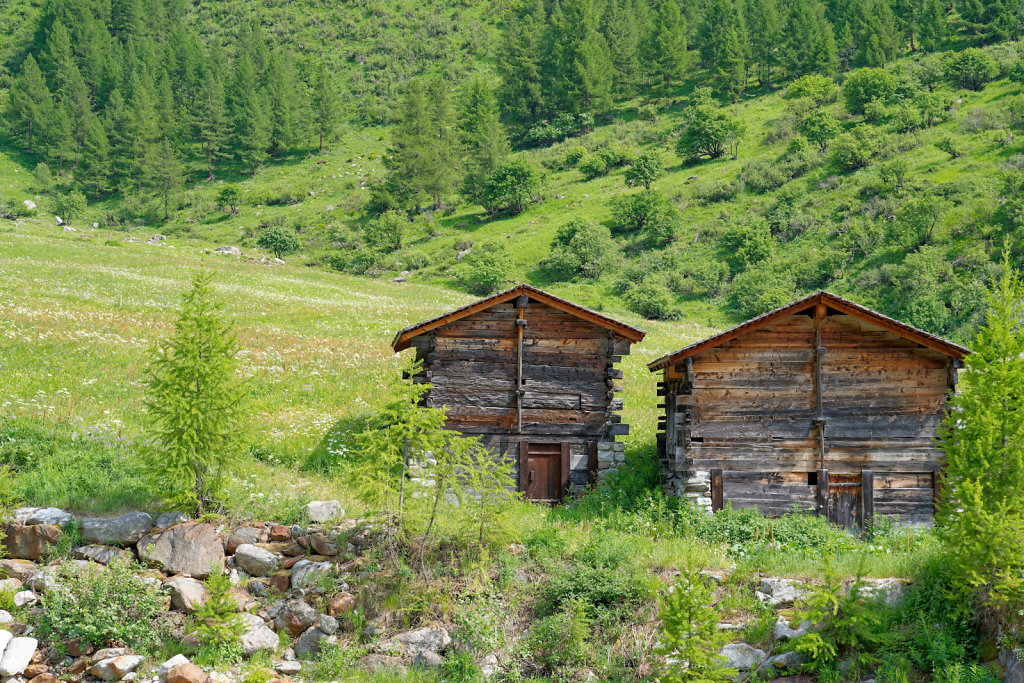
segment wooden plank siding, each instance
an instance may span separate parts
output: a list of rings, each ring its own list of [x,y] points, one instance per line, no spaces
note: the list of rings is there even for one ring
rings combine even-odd
[[[959,362],[933,342],[929,347],[900,335],[898,327],[877,325],[862,317],[819,305],[817,315],[814,308],[771,319],[739,335],[726,335],[718,346],[696,345],[694,353],[661,365],[664,375],[658,389],[665,402],[658,442],[659,456],[667,469],[711,476],[711,506],[715,506],[715,477],[720,475],[722,503],[740,507],[756,507],[766,515],[779,515],[794,509],[815,511],[819,492],[816,479],[820,469],[834,480],[855,476],[861,491],[873,482],[863,499],[865,515],[891,515],[906,523],[930,523],[933,506],[932,473],[941,468],[941,452],[934,443]]]

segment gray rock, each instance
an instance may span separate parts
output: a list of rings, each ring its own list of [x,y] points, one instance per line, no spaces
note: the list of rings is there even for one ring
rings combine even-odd
[[[243,654],[248,657],[262,650],[266,650],[272,653],[276,650],[280,643],[279,636],[267,626],[265,622],[257,615],[245,613],[240,615],[247,628],[241,639]]]
[[[63,219],[59,216],[55,216],[55,221],[56,225],[63,225]]]
[[[233,531],[228,538],[226,544],[226,548],[229,553],[235,553],[238,547],[245,544],[257,544],[263,541],[261,530],[251,527],[242,527]]]
[[[291,578],[291,586],[293,590],[315,584],[319,577],[331,570],[331,564],[328,562],[316,562],[308,560],[301,560],[292,567]]]
[[[334,635],[339,630],[339,624],[337,619],[327,614],[320,614],[318,622],[318,629],[328,635]]]
[[[317,611],[300,599],[290,599],[285,602],[275,616],[275,627],[278,631],[286,630],[295,635],[303,633],[316,623],[319,615]]]
[[[327,501],[313,501],[304,506],[305,513],[311,521],[315,523],[325,523],[344,516],[344,511],[339,501],[335,500],[329,500]]]
[[[41,570],[35,574],[25,582],[25,586],[36,592],[44,592],[56,585],[56,578],[54,572],[49,570]]]
[[[214,526],[210,524],[182,524],[147,536],[139,540],[136,547],[140,558],[143,562],[156,566],[167,574],[185,574],[199,578],[209,577],[212,568],[217,567],[223,569],[225,557],[223,544]]]
[[[235,246],[220,246],[214,249],[214,253],[225,255],[240,255],[241,253],[240,249]]]
[[[792,606],[795,602],[806,594],[793,580],[789,579],[767,577],[762,579],[760,590],[757,597],[774,609]]]
[[[13,635],[10,631],[4,630],[0,630],[0,654],[1,656],[5,649],[12,639]]]
[[[190,613],[195,612],[197,608],[205,602],[208,596],[208,592],[203,584],[192,578],[178,575],[167,579],[163,584],[171,596],[171,604],[174,609]]]
[[[0,610],[0,625],[3,625],[11,623],[14,621],[13,617],[10,612],[4,610]],[[0,648],[0,652],[2,652],[2,648]]]
[[[245,543],[236,548],[234,556],[237,566],[250,575],[261,577],[270,576],[277,571],[279,564],[278,556],[267,550],[251,544]]]
[[[89,672],[94,676],[105,681],[120,681],[129,673],[134,671],[143,660],[143,656],[126,654],[116,657],[104,659],[95,664]]]
[[[29,590],[25,591],[20,591],[13,596],[13,601],[15,606],[20,608],[23,607],[31,607],[35,605],[39,602],[39,599],[34,592]]]
[[[317,628],[314,627],[307,630],[296,640],[293,646],[296,657],[306,657],[319,653],[322,647],[322,643],[328,636]]]
[[[402,645],[408,651],[413,654],[425,651],[443,652],[451,642],[451,638],[446,629],[442,627],[424,627],[395,636],[391,641]]]
[[[720,655],[725,658],[729,666],[741,671],[747,671],[757,669],[767,658],[767,654],[762,650],[753,647],[745,643],[733,643],[725,646],[720,650]]]
[[[73,515],[58,508],[29,508],[19,508],[14,511],[15,520],[23,524],[30,526],[42,524],[51,524],[63,526],[73,519]]]
[[[25,637],[17,637],[9,640],[0,659],[0,676],[6,677],[20,675],[30,663],[36,651],[38,643],[35,638]]]
[[[426,650],[417,653],[412,662],[414,666],[427,667],[438,667],[442,665],[444,660],[440,655],[432,651]]]
[[[891,606],[897,605],[903,599],[903,593],[906,583],[904,580],[896,578],[883,578],[879,579],[862,579],[861,594],[866,597],[877,599]]]
[[[17,559],[0,559],[0,576],[16,579],[24,583],[39,571],[39,566],[29,560]]]
[[[274,663],[273,667],[277,673],[287,676],[296,674],[300,672],[302,668],[301,663],[297,661],[280,661]]]
[[[262,582],[254,578],[247,581],[246,588],[251,595],[258,598],[267,596],[267,586]]]
[[[38,207],[35,202],[29,199],[27,199],[22,201],[24,205],[29,211],[34,210]]]
[[[157,680],[161,683],[165,682],[168,674],[170,671],[179,666],[190,663],[189,659],[184,654],[178,654],[161,664],[157,672]]]
[[[767,661],[770,666],[778,671],[783,671],[794,670],[803,665],[806,661],[806,657],[800,653],[794,651],[790,651],[775,656]]]
[[[480,670],[484,677],[488,678],[495,675],[499,671],[500,663],[499,659],[496,654],[491,653],[482,657],[477,663]]]
[[[73,552],[73,557],[82,560],[90,560],[105,565],[118,558],[129,559],[133,557],[131,553],[122,549],[118,549],[107,546],[97,545],[90,545],[76,548]]]
[[[122,656],[128,653],[127,649],[123,647],[112,647],[98,650],[91,655],[91,662],[96,663],[105,659],[110,659]]]
[[[169,513],[164,513],[158,516],[154,524],[157,529],[164,530],[176,525],[184,523],[189,521],[188,516],[180,512],[171,512]],[[162,240],[163,236],[158,235],[153,237],[154,241],[158,236]]]
[[[803,620],[796,629],[790,627],[790,623],[784,617],[780,617],[773,628],[773,635],[776,639],[781,641],[802,636],[809,632],[812,625],[810,621]]]
[[[87,518],[82,520],[82,537],[85,542],[91,544],[104,544],[123,545],[135,543],[141,539],[153,527],[153,519],[146,513],[137,511],[111,518]]]

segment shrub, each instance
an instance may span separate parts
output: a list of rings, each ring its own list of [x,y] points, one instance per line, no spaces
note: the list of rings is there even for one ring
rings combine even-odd
[[[612,231],[618,234],[636,235],[642,233],[669,238],[677,232],[681,219],[679,212],[664,193],[647,190],[642,192],[622,195],[613,198],[610,203]]]
[[[896,158],[883,163],[879,168],[879,177],[885,184],[893,188],[901,188],[909,171],[909,164],[904,158]]]
[[[648,319],[669,320],[678,317],[678,311],[675,307],[673,298],[665,285],[653,276],[648,276],[627,289],[624,295],[625,302],[630,310]]]
[[[684,568],[673,587],[662,597],[659,615],[662,623],[658,653],[666,659],[666,666],[657,679],[660,683],[708,682],[729,680],[737,675],[737,671],[726,666],[726,661],[718,652],[728,639],[728,635],[718,630],[719,614],[714,605],[714,590],[700,573],[694,569]]]
[[[593,127],[594,123],[593,115],[589,113],[562,113],[550,122],[544,121],[530,128],[526,136],[526,142],[536,145],[546,145],[585,133]]]
[[[960,87],[975,91],[982,89],[986,83],[997,77],[999,72],[998,65],[993,57],[983,50],[976,48],[968,48],[951,56],[946,60],[945,73],[946,79]]]
[[[499,290],[509,282],[512,265],[511,258],[503,243],[494,243],[474,248],[461,262],[458,274],[460,280],[471,292],[482,295],[489,295]]]
[[[878,134],[869,126],[861,124],[855,127],[850,132],[839,135],[832,144],[831,160],[834,165],[841,170],[849,171],[868,166],[876,156],[879,150],[880,142]]]
[[[742,122],[730,114],[716,107],[708,101],[701,101],[686,110],[685,123],[676,147],[677,153],[685,159],[695,160],[701,157],[717,158],[723,156],[730,141],[742,135]]]
[[[1008,170],[1002,176],[1002,195],[1005,199],[1004,210],[1007,216],[1015,226],[1024,227],[1024,170]]]
[[[567,223],[559,227],[552,242],[548,263],[564,278],[569,279],[577,275],[587,278],[597,278],[616,261],[616,246],[607,227],[578,218],[574,218]]]
[[[241,637],[247,628],[237,610],[237,604],[231,593],[232,584],[229,577],[218,567],[204,583],[208,593],[206,601],[195,611],[192,633],[201,642],[197,660],[204,666],[216,666],[224,664],[234,664],[242,660]]]
[[[650,185],[662,175],[664,171],[664,165],[660,154],[656,151],[650,151],[638,157],[632,164],[625,174],[626,184],[643,186],[645,190],[650,190]]]
[[[236,213],[240,197],[240,192],[237,186],[229,184],[225,184],[219,190],[216,196],[216,203],[223,210],[229,211],[232,215]]]
[[[565,603],[560,612],[535,622],[526,637],[527,647],[535,661],[542,666],[546,674],[555,674],[564,668],[574,668],[585,664],[590,649],[588,641],[590,629],[583,606],[576,600],[570,600]]]
[[[568,169],[574,168],[583,158],[586,154],[586,149],[581,145],[574,145],[566,149],[563,154],[561,164],[563,168]]]
[[[868,103],[875,101],[885,101],[895,93],[898,85],[898,81],[895,75],[885,69],[871,67],[858,69],[850,73],[843,85],[842,91],[847,110],[851,113],[861,114]]]
[[[59,194],[54,197],[52,201],[54,214],[62,219],[65,223],[70,224],[84,214],[87,207],[86,197],[80,192],[74,190],[64,194]]]
[[[742,170],[741,177],[744,187],[748,190],[761,193],[770,191],[782,186],[790,179],[784,168],[775,161],[758,159],[745,163]]]
[[[596,178],[607,174],[609,170],[607,162],[603,156],[595,153],[585,157],[578,163],[578,169],[588,180]]]
[[[165,628],[160,619],[163,609],[164,598],[159,589],[135,573],[141,569],[118,557],[106,567],[82,570],[72,564],[63,564],[57,570],[54,583],[41,597],[42,612],[39,618],[39,634],[51,642],[77,638],[97,648],[119,645],[140,649],[157,646]]]
[[[963,153],[962,149],[957,142],[951,136],[944,136],[935,143],[935,147],[949,155],[951,159],[955,159],[961,157]]]
[[[53,186],[53,178],[49,166],[44,162],[38,162],[33,173],[34,184],[33,186],[36,191],[44,193],[50,191]]]
[[[262,229],[257,242],[258,246],[271,252],[275,257],[280,258],[296,251],[299,247],[299,241],[293,230],[289,230],[280,225],[271,225]]]
[[[726,290],[730,306],[735,312],[747,318],[756,316],[790,302],[794,296],[795,285],[789,275],[774,272],[769,268],[763,266],[748,269],[736,276]]]
[[[819,105],[836,101],[839,91],[839,87],[832,78],[817,74],[810,74],[799,78],[789,85],[786,92],[786,97],[792,99],[807,97],[811,99]]]
[[[832,114],[822,109],[817,109],[808,113],[800,122],[798,126],[800,133],[808,140],[817,145],[822,152],[826,149],[830,141],[838,135],[840,130],[839,123]]]
[[[542,184],[541,171],[531,164],[524,157],[516,156],[504,162],[496,168],[484,184],[481,200],[481,204],[492,214],[506,210],[515,216],[523,212],[528,204],[537,200]]]
[[[766,221],[760,219],[730,226],[725,232],[719,242],[723,260],[729,265],[730,271],[734,275],[743,271],[750,267],[771,257],[774,245],[770,229]]]
[[[363,233],[365,240],[371,247],[389,252],[397,251],[402,248],[404,236],[409,226],[408,216],[402,211],[389,210],[370,220],[364,228]]]

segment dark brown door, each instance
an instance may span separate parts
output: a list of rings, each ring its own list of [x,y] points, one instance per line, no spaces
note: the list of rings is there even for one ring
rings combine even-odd
[[[852,533],[857,533],[863,526],[862,512],[863,508],[862,493],[862,477],[860,473],[848,474],[828,472],[828,516],[830,521],[845,528]]]
[[[525,494],[527,500],[539,502],[558,502],[562,500],[568,484],[568,443],[548,443],[520,442],[520,488]]]

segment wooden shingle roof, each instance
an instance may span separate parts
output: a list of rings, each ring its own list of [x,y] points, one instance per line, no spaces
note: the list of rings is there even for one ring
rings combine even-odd
[[[761,315],[716,335],[659,358],[648,364],[649,370],[653,372],[682,361],[703,351],[720,345],[783,318],[802,312],[819,304],[876,326],[926,347],[955,358],[961,359],[971,351],[966,348],[838,296],[825,291],[818,291],[804,298]]]
[[[449,323],[502,303],[512,300],[524,294],[534,300],[548,305],[561,311],[609,330],[633,343],[639,342],[646,335],[645,331],[618,321],[527,284],[519,284],[512,288],[436,317],[413,325],[399,331],[391,344],[396,352],[409,347],[413,338]]]

